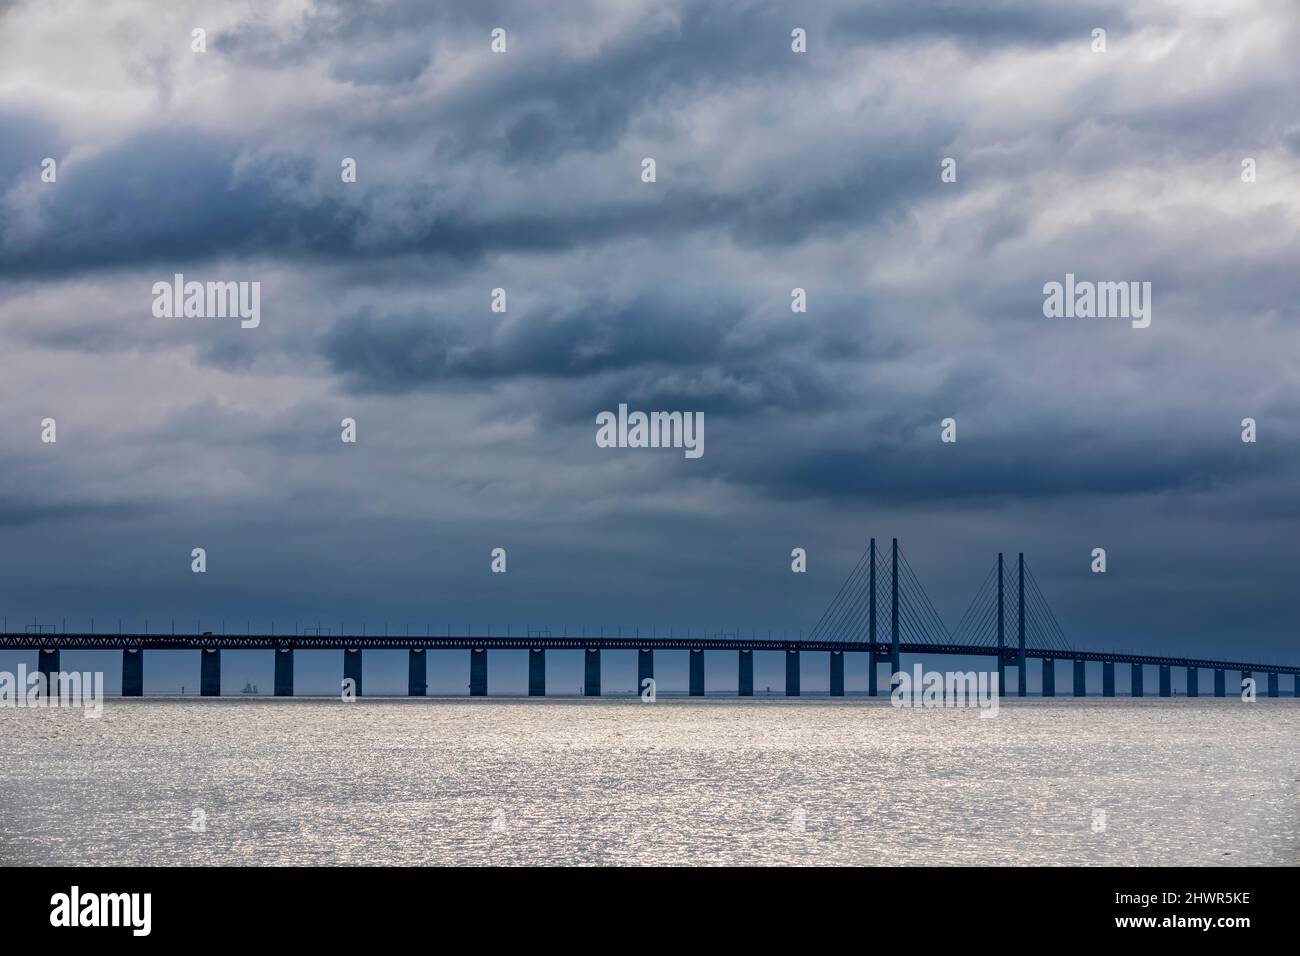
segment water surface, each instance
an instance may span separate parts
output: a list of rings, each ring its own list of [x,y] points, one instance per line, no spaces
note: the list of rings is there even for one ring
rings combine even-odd
[[[145,700],[108,700],[101,720],[86,720],[77,712],[0,710],[0,863],[279,864],[311,863],[898,864],[1300,864],[1300,704],[1291,700],[1012,700],[991,720],[970,711],[901,711],[871,699],[479,700]]]

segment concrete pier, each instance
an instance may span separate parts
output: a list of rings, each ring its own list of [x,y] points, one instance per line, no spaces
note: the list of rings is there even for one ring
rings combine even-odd
[[[1172,696],[1171,668],[1167,665],[1159,665],[1159,696],[1163,698],[1167,698]]]
[[[57,675],[60,669],[60,653],[59,649],[49,650],[38,649],[38,671],[42,678],[40,693],[55,698],[60,697],[60,692]]]
[[[1267,676],[1267,693],[1270,698],[1275,698],[1279,696],[1279,675],[1275,672],[1270,672]]]
[[[362,649],[345,649],[343,654],[344,674],[344,679],[353,681],[353,689],[356,697],[361,697],[363,693],[362,680]]]
[[[900,660],[901,656],[899,622],[898,550],[898,541],[895,537],[892,542],[891,557],[891,603],[890,607],[891,623],[891,649],[890,660],[891,674],[890,681],[892,694],[893,675],[899,673],[901,668]],[[789,682],[787,666],[787,695]]]
[[[689,696],[705,696],[704,658],[704,652],[700,649],[692,649],[688,652],[689,664]]]
[[[786,650],[786,696],[800,696],[800,652],[796,650]]]
[[[1018,676],[1018,696],[1027,697],[1027,665],[1024,590],[1024,566],[1023,553],[1020,553],[1018,559],[1018,611],[1017,615],[1019,671]]]
[[[876,549],[874,536],[869,543],[869,562],[870,572],[868,576],[869,589],[868,608],[868,641],[871,648],[868,652],[868,694],[874,698],[878,693],[878,663],[876,655],[877,634]]]
[[[829,692],[830,696],[844,697],[844,654],[840,651],[831,651],[830,656],[830,679]]]
[[[488,680],[487,653],[485,648],[473,648],[470,652],[470,696],[486,696],[488,691]]]
[[[1194,698],[1199,696],[1199,668],[1188,666],[1186,674],[1186,696],[1190,698]]]
[[[1143,696],[1144,690],[1144,665],[1135,663],[1131,665],[1131,696],[1137,698]]]
[[[654,681],[654,651],[650,649],[640,649],[638,655],[637,694],[643,694],[649,689],[646,680]]]
[[[143,696],[143,650],[136,648],[123,650],[122,675],[122,697],[138,697]]]
[[[588,648],[584,652],[584,696],[601,696],[601,657],[600,650]]]
[[[1226,677],[1224,669],[1214,669],[1214,695],[1217,699],[1226,697]]]
[[[1042,658],[1042,696],[1047,697],[1056,697],[1055,669],[1055,660],[1050,658]]]
[[[1114,662],[1103,662],[1103,697],[1107,697],[1112,698],[1116,696],[1115,689],[1115,667]]]
[[[423,648],[409,648],[408,653],[408,697],[420,697],[427,696],[427,654]]]
[[[739,676],[738,683],[738,697],[753,697],[753,653],[749,650],[739,650],[738,655],[738,672]]]
[[[204,648],[200,653],[201,660],[200,689],[201,696],[220,696],[221,692],[220,665],[220,649]]]
[[[546,693],[546,683],[545,650],[541,648],[531,648],[528,653],[528,695],[534,697],[544,697]]]
[[[292,648],[278,648],[274,653],[274,667],[273,690],[274,696],[294,696],[294,653]]]
[[[999,696],[1006,696],[1005,664],[1004,651],[1005,647],[1004,584],[1003,554],[999,552],[997,558],[997,593],[996,616],[999,686]]]
[[[1076,697],[1086,697],[1086,666],[1085,661],[1076,659],[1073,663],[1073,695]]]

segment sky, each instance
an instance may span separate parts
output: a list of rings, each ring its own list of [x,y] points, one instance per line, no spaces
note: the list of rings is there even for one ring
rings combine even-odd
[[[947,624],[954,627],[999,552],[1024,555],[1070,641],[1084,648],[1297,661],[1300,443],[1296,317],[1300,244],[1300,10],[1289,0],[882,2],[339,3],[53,2],[0,2],[0,603],[9,626],[202,628],[491,629],[610,627],[789,633],[810,629],[869,540],[896,537]],[[704,450],[597,447],[596,415],[619,407],[704,414]],[[260,282],[260,320],[155,316],[153,284],[186,279]],[[1151,283],[1151,321],[1044,316],[1044,284],[1079,280]],[[507,573],[490,571],[492,549],[506,549]],[[806,549],[807,573],[791,571],[791,549]],[[356,443],[341,441],[342,419],[356,420]]]

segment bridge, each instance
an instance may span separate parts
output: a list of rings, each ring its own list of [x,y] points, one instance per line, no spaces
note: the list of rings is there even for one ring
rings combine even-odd
[[[1226,673],[1238,672],[1244,682],[1258,673],[1267,675],[1266,696],[1279,697],[1279,675],[1292,675],[1296,696],[1300,699],[1300,665],[1084,650],[1070,644],[1021,553],[1012,567],[999,553],[957,626],[949,631],[894,538],[887,552],[873,539],[809,634],[796,639],[744,638],[738,634],[645,636],[636,633],[553,635],[546,628],[515,636],[333,634],[320,627],[291,635],[273,634],[220,635],[198,630],[192,634],[57,632],[49,625],[29,624],[22,633],[0,632],[0,650],[37,649],[38,669],[47,688],[56,677],[62,650],[122,650],[122,696],[143,696],[143,655],[146,650],[194,650],[200,652],[200,695],[221,695],[221,649],[261,649],[274,652],[274,695],[293,696],[294,650],[342,650],[343,676],[361,696],[363,649],[406,649],[409,655],[408,695],[427,695],[427,649],[469,651],[471,697],[488,694],[488,650],[520,650],[529,654],[528,695],[546,696],[546,650],[584,651],[584,694],[593,697],[601,694],[601,651],[636,650],[638,659],[638,688],[653,680],[655,651],[675,651],[689,654],[689,695],[704,696],[704,651],[736,651],[739,696],[753,696],[753,652],[781,652],[785,659],[785,695],[800,696],[801,652],[829,652],[830,696],[844,696],[846,654],[867,654],[868,695],[879,695],[878,664],[888,662],[890,676],[899,672],[901,654],[989,657],[999,676],[999,693],[1006,695],[1006,668],[1017,670],[1017,695],[1026,696],[1030,661],[1040,662],[1042,696],[1056,697],[1056,664],[1067,660],[1073,663],[1073,696],[1088,695],[1086,663],[1102,663],[1102,697],[1115,697],[1115,665],[1129,664],[1131,696],[1144,696],[1146,667],[1157,669],[1159,697],[1172,697],[1172,669],[1186,669],[1186,697],[1198,697],[1200,671],[1213,671],[1213,696],[1226,697]]]

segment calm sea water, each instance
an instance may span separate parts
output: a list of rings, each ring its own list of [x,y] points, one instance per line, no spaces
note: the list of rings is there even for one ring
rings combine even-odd
[[[58,711],[0,710],[0,863],[282,864],[587,863],[626,864],[789,863],[1300,864],[1300,704],[1292,700],[1009,700],[995,719],[980,719],[974,711],[901,711],[871,700],[660,700],[653,704],[630,700],[260,700],[110,700],[100,721]]]

